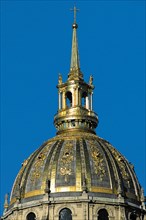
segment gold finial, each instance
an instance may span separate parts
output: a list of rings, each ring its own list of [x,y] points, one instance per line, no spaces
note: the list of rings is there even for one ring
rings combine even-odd
[[[69,10],[74,11],[74,24],[76,24],[76,12],[80,10],[76,8],[76,6],[74,6],[74,8]]]
[[[91,74],[89,81],[89,85],[93,85],[93,76]]]
[[[62,83],[62,76],[59,72],[58,84],[61,85]]]

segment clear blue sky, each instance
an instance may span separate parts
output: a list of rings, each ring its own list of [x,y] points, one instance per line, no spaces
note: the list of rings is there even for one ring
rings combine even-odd
[[[2,209],[5,193],[11,192],[12,185],[23,161],[46,140],[54,136],[56,131],[53,125],[53,118],[57,111],[58,99],[58,95],[56,87],[58,80],[58,73],[62,73],[64,82],[67,78],[67,75],[69,71],[70,61],[73,13],[68,10],[74,6],[74,1],[10,1],[2,1],[1,2],[1,194],[1,209]],[[95,87],[94,94],[94,111],[99,115],[99,125],[96,131],[99,136],[107,140],[123,154],[128,160],[134,164],[136,173],[141,184],[146,190],[146,169],[145,132],[145,40],[145,1],[136,0],[132,1],[76,1],[76,5],[80,10],[77,15],[78,31],[78,39],[81,67],[85,80],[88,81],[90,74],[93,74]]]

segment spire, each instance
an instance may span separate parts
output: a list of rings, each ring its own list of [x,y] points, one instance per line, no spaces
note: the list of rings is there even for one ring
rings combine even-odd
[[[93,78],[94,77],[90,76],[89,84],[84,81],[82,72],[80,70],[79,57],[77,39],[77,30],[78,26],[76,22],[76,13],[78,9],[74,6],[73,10],[74,12],[74,22],[72,26],[73,30],[72,43],[71,60],[70,73],[69,71],[67,82],[64,83],[60,74],[59,73],[58,86],[57,84],[58,92],[58,111],[54,118],[54,124],[58,131],[57,134],[61,134],[62,133],[71,131],[75,132],[84,131],[96,134],[95,133],[95,129],[98,124],[98,116],[94,113],[93,108],[93,91],[94,87],[93,82]],[[83,188],[85,191],[85,180],[83,183]]]
[[[72,26],[73,30],[72,43],[71,59],[71,63],[70,70],[74,70],[72,69],[78,70],[80,68],[79,61],[78,45],[77,38],[77,31],[78,25],[76,23],[76,13],[78,9],[77,10],[75,6],[74,5],[74,9],[72,9],[74,12],[74,22]]]
[[[69,75],[69,79],[75,78],[79,78],[82,79],[82,73],[80,71],[80,67],[79,56],[78,47],[77,34],[77,30],[78,26],[76,22],[76,14],[79,9],[77,9],[74,5],[74,8],[70,10],[74,11],[74,22],[72,26],[73,30],[72,41],[71,58],[70,71]]]

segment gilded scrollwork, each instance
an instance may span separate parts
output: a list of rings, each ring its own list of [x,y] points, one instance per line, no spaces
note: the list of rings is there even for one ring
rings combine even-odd
[[[69,141],[65,143],[63,154],[60,161],[60,175],[64,176],[65,178],[65,182],[68,182],[69,181],[69,177],[72,173],[71,163],[73,160],[73,142],[71,141]]]
[[[127,171],[124,157],[116,150],[114,148],[110,148],[112,153],[119,165],[122,177],[126,180],[129,187],[130,187],[129,182],[130,177],[128,172]]]
[[[48,148],[50,147],[50,144],[48,144],[47,147],[46,147],[40,152],[35,160],[32,171],[30,176],[30,180],[33,182],[40,177],[41,173],[41,169],[46,159],[46,156],[48,152]]]
[[[76,111],[76,115],[87,115],[88,111],[83,109],[79,109],[79,107]]]
[[[91,154],[94,164],[93,162],[94,166],[94,169],[95,173],[99,176],[99,180],[102,181],[106,173],[104,162],[103,156],[100,151],[97,147],[95,141],[90,139],[90,141],[88,141],[88,145],[89,145],[91,150]]]

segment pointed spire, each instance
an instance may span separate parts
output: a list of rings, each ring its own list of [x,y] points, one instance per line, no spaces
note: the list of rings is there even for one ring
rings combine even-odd
[[[94,89],[93,82],[93,76],[90,76],[89,83],[86,83],[83,78],[83,75],[80,69],[79,58],[77,39],[77,30],[78,26],[76,22],[76,14],[77,10],[75,6],[72,10],[74,11],[74,22],[72,26],[73,28],[72,48],[71,55],[71,63],[70,70],[67,81],[65,82],[62,81],[62,76],[59,74],[57,89],[58,87],[58,111],[54,118],[54,124],[58,131],[57,134],[60,134],[65,132],[74,131],[72,132],[85,131],[95,134],[95,129],[98,124],[98,116],[93,111],[92,105],[93,89]],[[87,191],[86,186],[86,180],[83,176],[82,188],[83,186],[83,191]],[[68,181],[67,174],[65,177],[65,181]]]
[[[78,70],[80,68],[79,61],[78,45],[77,38],[77,31],[76,31],[78,27],[78,25],[76,23],[76,13],[78,9],[77,10],[75,6],[74,5],[74,9],[72,9],[74,12],[74,22],[72,26],[73,30],[72,43],[71,59],[71,64],[70,69],[73,70],[73,69]]]
[[[82,73],[80,71],[80,67],[79,56],[78,47],[77,34],[77,30],[78,26],[76,22],[76,12],[80,9],[77,9],[74,5],[74,8],[70,10],[74,11],[74,22],[72,26],[73,30],[72,41],[71,59],[70,70],[69,78],[71,77],[72,79],[75,75],[76,76],[75,79],[78,75],[78,78],[82,78]]]

